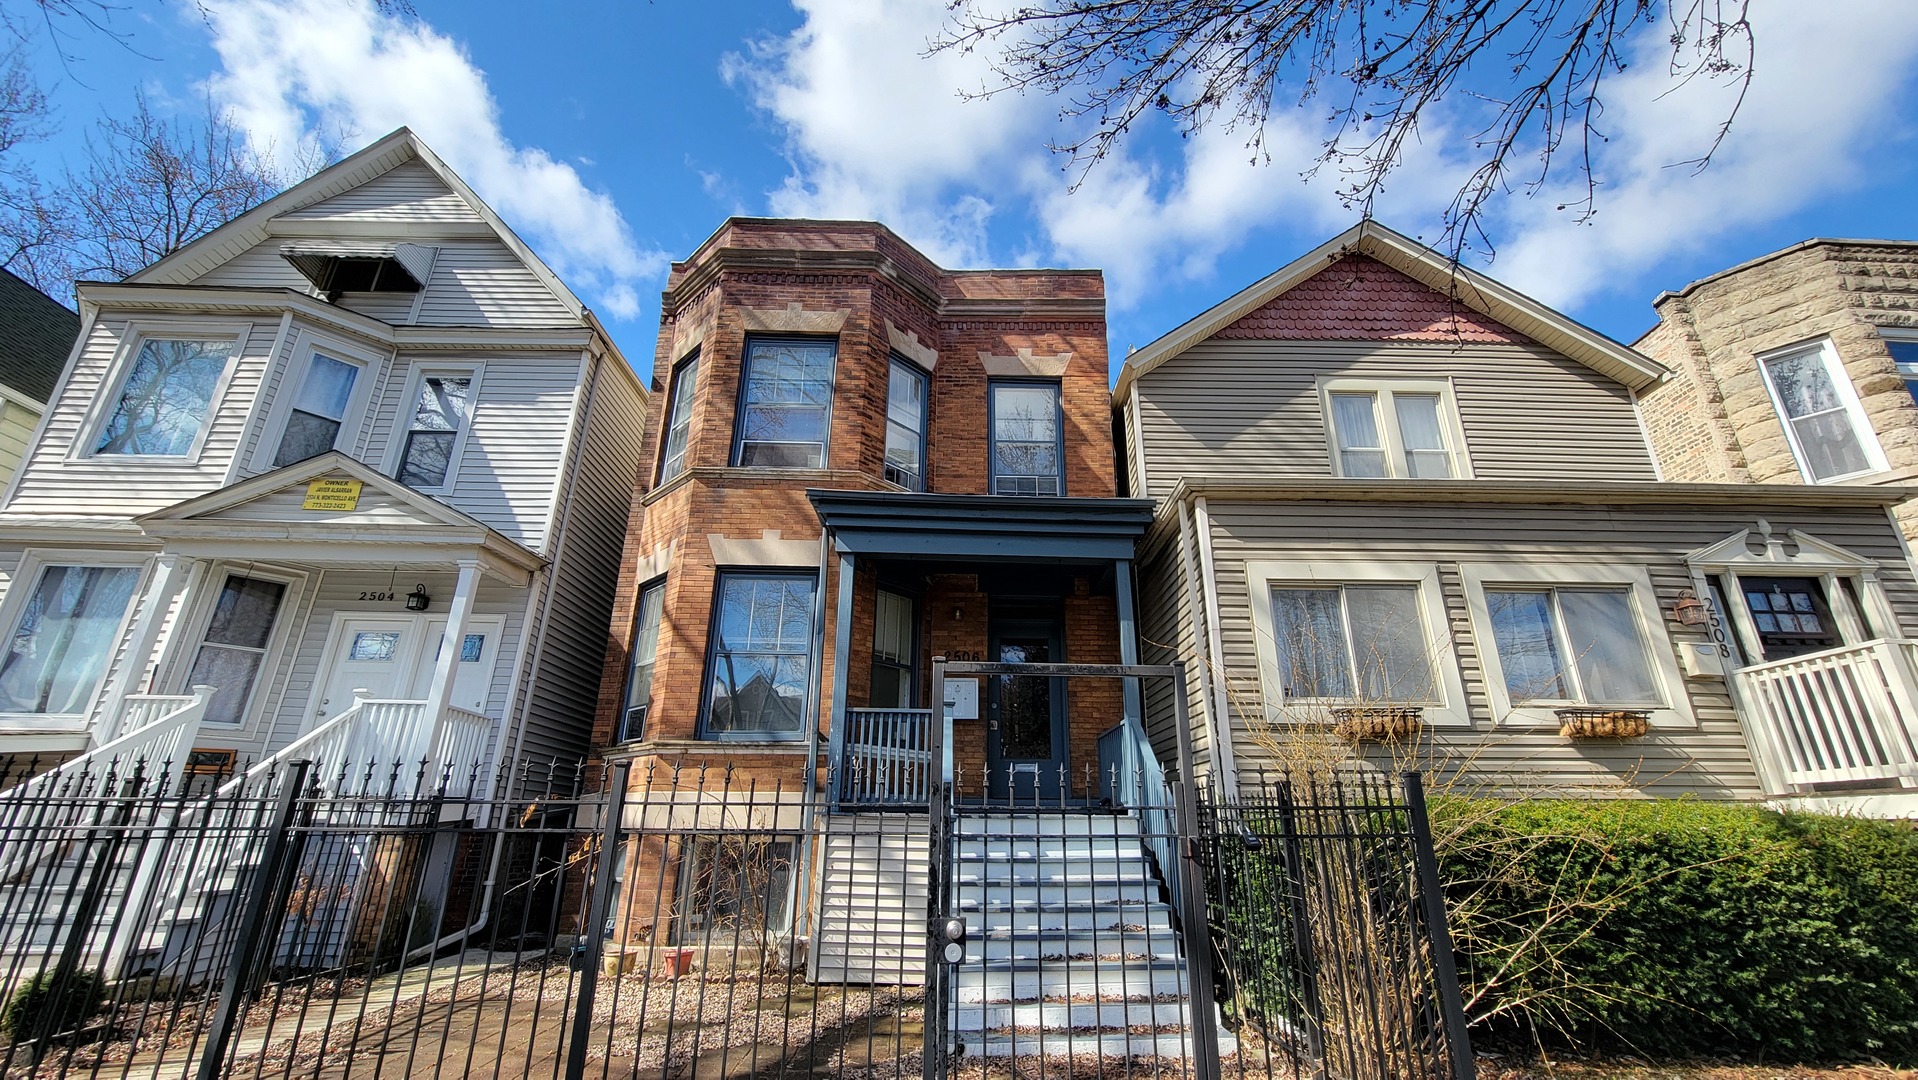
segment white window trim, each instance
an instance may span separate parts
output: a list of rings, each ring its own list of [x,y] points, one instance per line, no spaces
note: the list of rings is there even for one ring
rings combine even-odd
[[[1848,482],[1887,471],[1889,466],[1876,432],[1863,408],[1855,387],[1832,341],[1827,337],[1766,351],[1755,356],[1762,381],[1804,482],[1811,484],[1826,484]],[[1770,374],[1769,363],[1791,356],[1814,351],[1818,353],[1867,460],[1867,468],[1861,471],[1823,478],[1814,477],[1807,463],[1807,456]]]
[[[100,386],[101,392],[93,401],[68,452],[67,461],[132,465],[136,467],[198,465],[253,329],[252,324],[192,322],[153,319],[128,322]],[[207,413],[191,446],[185,455],[121,454],[98,454],[94,448],[101,430],[117,408],[124,386],[143,343],[150,339],[218,341],[231,340],[234,346],[208,400]]]
[[[264,721],[278,712],[274,697],[263,697],[264,688],[274,683],[296,634],[294,627],[310,575],[299,570],[241,562],[225,561],[212,564],[197,580],[199,595],[193,599],[189,617],[181,622],[194,631],[183,639],[183,649],[169,662],[167,684],[174,693],[188,693],[187,681],[228,577],[235,575],[281,583],[286,587],[266,649],[263,653],[259,676],[241,713],[249,719],[237,727],[207,722],[207,729],[230,733],[255,733]],[[264,704],[256,714],[253,707]]]
[[[416,487],[412,490],[435,494],[449,494],[455,489],[464,452],[478,417],[485,364],[478,362],[421,362],[412,365],[405,383],[404,392],[395,411],[381,473],[396,480],[404,458],[405,446],[421,389],[426,378],[436,376],[464,377],[471,380],[469,392],[469,414],[450,451],[448,468],[444,483],[433,488]]]
[[[1660,701],[1648,709],[1653,728],[1685,728],[1697,726],[1691,702],[1647,567],[1631,564],[1585,564],[1546,562],[1501,562],[1497,563],[1460,563],[1460,571],[1494,720],[1501,725],[1558,727],[1559,722],[1552,710],[1579,703],[1566,702],[1514,704],[1508,692],[1485,595],[1488,586],[1607,586],[1628,588],[1631,608]]]
[[[8,584],[5,599],[0,601],[0,643],[12,641],[28,597],[39,580],[41,571],[46,565],[118,567],[135,567],[141,571],[123,617],[112,640],[112,649],[82,713],[43,714],[0,711],[0,726],[17,730],[80,732],[90,730],[109,684],[113,682],[117,664],[127,662],[121,654],[129,627],[144,603],[152,578],[151,553],[84,549],[26,549]]]
[[[294,408],[294,404],[316,352],[355,365],[360,369],[344,413],[334,449],[351,454],[358,445],[375,382],[385,356],[336,338],[300,328],[276,391],[267,420],[253,454],[252,467],[257,472],[270,471]]]
[[[1334,393],[1374,394],[1376,398],[1376,415],[1390,479],[1413,479],[1402,441],[1393,394],[1438,395],[1440,419],[1453,465],[1454,479],[1473,479],[1474,475],[1451,379],[1391,379],[1320,376],[1317,381],[1321,417],[1333,476],[1343,476],[1337,437],[1334,426],[1331,398]]]
[[[1325,559],[1308,562],[1247,562],[1246,571],[1265,719],[1275,725],[1296,723],[1301,718],[1287,716],[1269,593],[1274,586],[1306,586],[1327,587],[1351,584],[1406,583],[1417,588],[1427,655],[1432,665],[1439,702],[1422,706],[1422,717],[1428,724],[1462,728],[1471,726],[1469,703],[1458,663],[1436,563]],[[1318,709],[1338,704],[1320,699],[1308,699],[1311,708]]]
[[[1883,584],[1879,563],[1797,529],[1787,529],[1782,538],[1767,529],[1761,533],[1764,553],[1754,555],[1749,549],[1752,530],[1744,530],[1687,557],[1697,596],[1704,597],[1708,584],[1741,577],[1806,577],[1820,580],[1835,623],[1847,648],[1872,640],[1903,640],[1907,634]],[[1730,611],[1724,613],[1745,664],[1738,671],[1783,661],[1764,661],[1757,630],[1741,587],[1725,597]],[[1838,584],[1841,578],[1855,582],[1862,613]],[[1784,537],[1789,537],[1796,551],[1788,551]],[[1867,623],[1877,632],[1875,637],[1866,631]]]

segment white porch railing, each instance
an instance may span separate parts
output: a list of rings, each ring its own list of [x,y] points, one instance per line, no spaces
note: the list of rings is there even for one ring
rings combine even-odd
[[[928,797],[931,762],[928,740],[932,711],[928,709],[847,709],[842,758],[835,783],[838,802],[854,804],[924,803]]]
[[[122,780],[130,777],[137,766],[147,782],[162,779],[161,773],[174,773],[184,765],[184,756],[192,745],[215,687],[196,686],[190,695],[128,694],[116,737],[0,795],[0,799],[30,787],[46,790],[80,777],[104,777],[116,770]]]
[[[255,780],[300,759],[314,762],[309,777],[323,786],[344,791],[366,790],[405,796],[438,790],[444,778],[447,790],[464,794],[469,780],[488,765],[494,722],[479,713],[448,707],[436,753],[428,754],[434,726],[427,713],[427,701],[356,698],[352,706],[260,761],[222,787],[222,794],[237,792]]]
[[[1752,748],[1784,789],[1772,794],[1788,794],[1819,784],[1887,780],[1918,787],[1918,642],[1881,639],[1740,669],[1735,673],[1755,743]]]

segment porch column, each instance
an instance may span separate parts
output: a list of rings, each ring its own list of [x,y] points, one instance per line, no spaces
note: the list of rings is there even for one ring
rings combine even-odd
[[[829,737],[828,764],[833,780],[830,796],[835,798],[844,787],[844,778],[841,774],[846,728],[846,705],[851,639],[855,560],[852,555],[846,554],[839,557],[836,579],[836,620],[834,634],[833,694]]]
[[[125,699],[129,694],[141,692],[154,663],[153,653],[168,612],[184,588],[196,565],[195,560],[178,554],[164,552],[155,557],[155,571],[129,634],[126,652],[127,661],[102,714],[95,745],[100,745],[118,736],[125,713]]]
[[[1134,667],[1140,663],[1132,580],[1132,565],[1130,560],[1116,560],[1114,565],[1116,601],[1121,664]],[[1137,677],[1128,677],[1122,680],[1124,697],[1123,718],[1128,724],[1138,724],[1140,729],[1136,733],[1143,737],[1143,717],[1141,689]]]
[[[430,738],[426,748],[426,776],[429,783],[434,772],[445,762],[440,761],[440,750],[446,726],[446,703],[451,695],[457,674],[460,654],[480,574],[478,561],[461,560],[454,594],[448,612],[447,626],[438,651],[433,678],[428,688],[425,712],[431,723]],[[455,762],[455,766],[477,763]]]

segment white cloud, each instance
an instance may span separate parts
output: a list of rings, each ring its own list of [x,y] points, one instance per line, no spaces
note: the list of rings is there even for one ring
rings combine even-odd
[[[982,56],[921,56],[948,10],[940,0],[794,0],[802,27],[729,62],[726,71],[784,131],[794,172],[768,199],[773,213],[880,218],[948,266],[1017,259],[1104,267],[1115,309],[1138,303],[1162,280],[1204,280],[1219,260],[1268,228],[1321,239],[1357,218],[1337,197],[1340,177],[1329,170],[1307,184],[1299,175],[1319,155],[1321,108],[1278,108],[1265,133],[1272,163],[1250,163],[1245,133],[1213,129],[1177,143],[1144,135],[1097,167],[1075,192],[1045,141],[1059,136],[1056,101],[1036,96],[964,102],[956,92],[991,80]],[[1583,192],[1554,183],[1535,197],[1512,193],[1496,202],[1486,222],[1500,248],[1494,273],[1553,302],[1571,306],[1620,276],[1644,271],[1675,249],[1712,243],[1739,229],[1781,217],[1861,178],[1861,148],[1883,133],[1918,47],[1918,7],[1907,0],[1844,0],[1842,16],[1828,6],[1761,0],[1755,6],[1759,75],[1731,136],[1707,171],[1670,167],[1700,153],[1726,106],[1723,88],[1701,83],[1670,92],[1668,28],[1657,19],[1637,32],[1635,64],[1607,84],[1598,217],[1582,227],[1554,207]],[[1437,240],[1445,208],[1475,162],[1462,99],[1431,112],[1375,207],[1381,221]]]
[[[1683,164],[1706,150],[1736,87],[1697,82],[1670,93],[1666,72],[1671,50],[1656,26],[1639,37],[1634,64],[1605,92],[1609,112],[1602,125],[1611,136],[1598,161],[1598,213],[1584,226],[1556,206],[1584,197],[1583,185],[1559,184],[1530,199],[1507,199],[1497,211],[1496,234],[1506,237],[1492,270],[1504,280],[1558,306],[1573,306],[1616,281],[1647,270],[1676,251],[1697,250],[1753,226],[1773,221],[1865,180],[1868,151],[1909,127],[1909,112],[1898,107],[1918,48],[1918,7],[1905,0],[1851,0],[1839,5],[1760,0],[1752,15],[1757,45],[1756,80],[1722,148],[1703,172]]]
[[[210,79],[211,92],[258,148],[283,158],[328,133],[344,132],[356,139],[376,138],[399,126],[410,126],[535,247],[569,285],[614,319],[638,316],[640,288],[665,273],[669,257],[640,245],[609,195],[588,188],[574,168],[539,148],[514,145],[501,130],[497,105],[483,75],[457,43],[422,23],[381,15],[368,0],[223,0],[204,6],[224,68]]]

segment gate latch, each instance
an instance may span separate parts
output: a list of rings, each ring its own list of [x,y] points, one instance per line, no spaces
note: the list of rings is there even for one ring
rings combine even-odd
[[[965,922],[961,917],[933,917],[929,930],[940,945],[944,960],[950,964],[957,964],[965,958],[967,935],[967,928]]]

